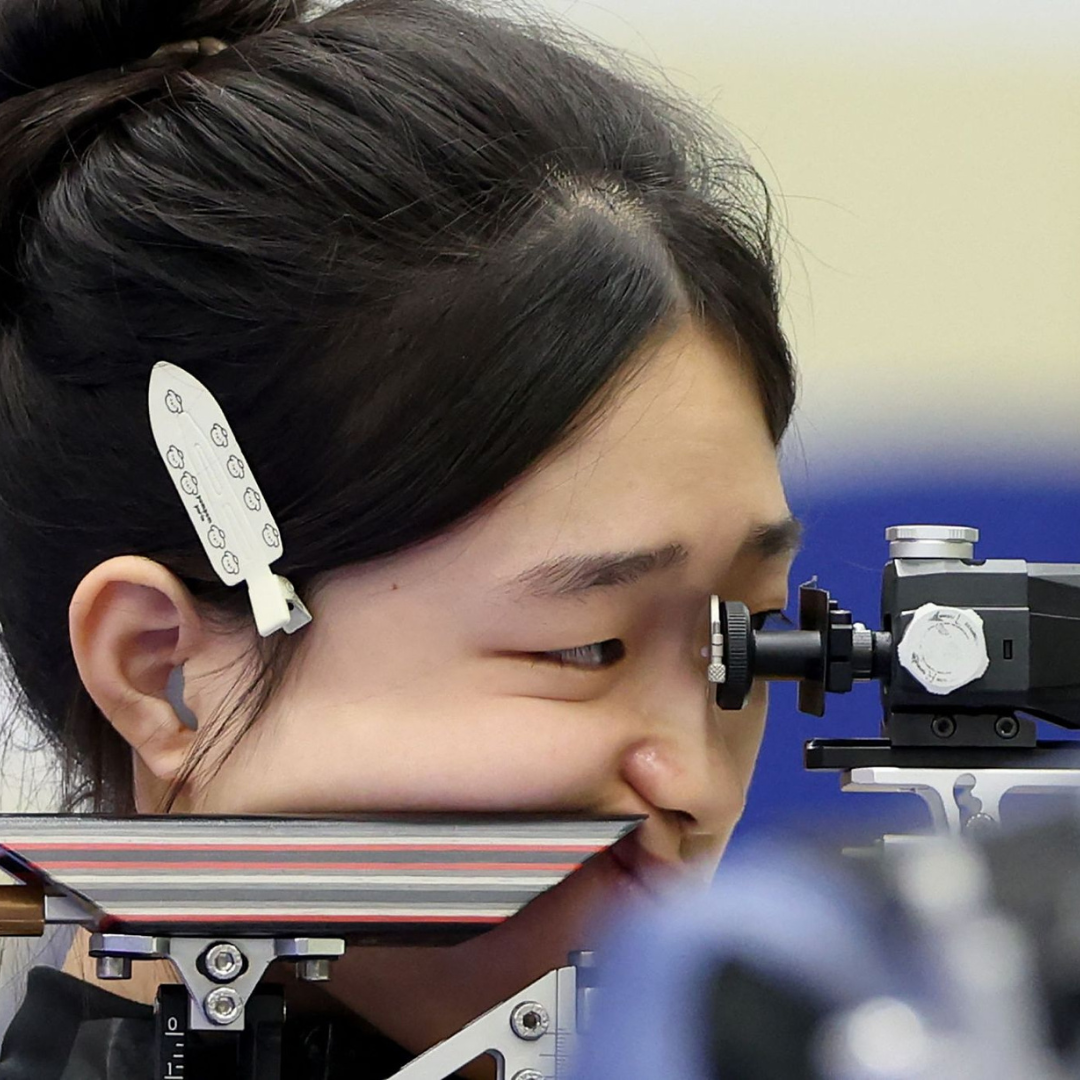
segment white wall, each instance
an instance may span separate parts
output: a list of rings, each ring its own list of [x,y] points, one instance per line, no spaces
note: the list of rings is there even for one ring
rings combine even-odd
[[[45,749],[43,741],[36,731],[21,719],[7,688],[0,690],[0,716],[4,717],[3,726],[4,731],[0,748],[0,813],[17,813],[42,812],[54,809],[58,803],[58,768],[52,753]],[[5,875],[0,870],[0,880]]]

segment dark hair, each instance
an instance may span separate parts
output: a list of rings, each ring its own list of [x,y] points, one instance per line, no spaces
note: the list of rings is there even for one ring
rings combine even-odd
[[[253,625],[246,590],[224,587],[212,569],[153,444],[145,401],[151,365],[166,358],[203,380],[224,408],[282,530],[286,555],[273,566],[306,597],[322,571],[400,550],[464,520],[589,420],[644,346],[688,315],[721,329],[756,372],[765,418],[778,442],[794,406],[794,372],[780,327],[769,200],[759,176],[696,106],[621,67],[618,56],[553,25],[480,13],[452,0],[368,0],[309,18],[300,0],[0,0],[0,621],[18,703],[63,757],[66,807],[133,813],[130,750],[97,709],[79,680],[68,635],[67,608],[78,582],[95,564],[123,552],[146,555],[172,570],[222,625]],[[256,640],[234,709],[237,740],[278,687],[301,634]],[[213,56],[157,48],[204,35],[231,46]]]

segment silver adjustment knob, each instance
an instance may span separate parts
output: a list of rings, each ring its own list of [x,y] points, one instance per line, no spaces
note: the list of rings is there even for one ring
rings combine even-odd
[[[885,535],[890,547],[889,559],[910,558],[957,559],[974,559],[974,543],[979,539],[979,529],[963,526],[935,525],[903,525],[887,527]]]

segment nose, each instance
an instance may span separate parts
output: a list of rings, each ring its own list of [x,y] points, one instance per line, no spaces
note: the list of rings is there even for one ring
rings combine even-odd
[[[681,848],[711,838],[724,843],[741,815],[763,730],[768,700],[766,683],[755,684],[744,710],[721,711],[715,702],[715,688],[705,680],[704,664],[694,655],[690,664],[682,652],[669,667],[657,664],[648,678],[634,686],[631,707],[638,720],[620,756],[620,778],[651,811],[666,819],[666,832],[677,831]]]
[[[683,837],[702,833],[717,837],[726,836],[743,811],[747,778],[738,775],[735,763],[722,740],[707,737],[704,731],[678,733],[667,727],[665,731],[647,735],[626,748],[622,758],[620,772],[623,779],[649,807],[674,820]]]

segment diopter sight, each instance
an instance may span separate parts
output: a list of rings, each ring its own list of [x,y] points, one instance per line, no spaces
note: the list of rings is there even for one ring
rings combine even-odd
[[[746,605],[712,598],[710,680],[716,684],[716,701],[722,709],[742,709],[755,679],[798,681],[798,709],[815,716],[823,716],[827,693],[849,692],[855,682],[881,682],[882,733],[892,747],[1036,747],[1035,723],[1017,714],[1022,712],[1068,728],[1080,728],[1080,564],[1029,563],[1023,560],[975,560],[977,530],[963,527],[914,525],[889,527],[890,559],[883,570],[880,630],[867,630],[812,580],[799,589],[799,628],[790,631],[754,630]]]

